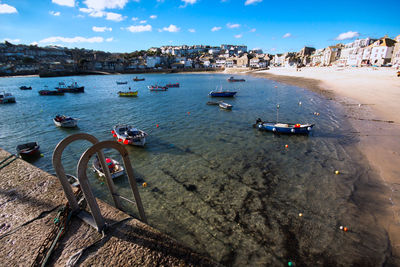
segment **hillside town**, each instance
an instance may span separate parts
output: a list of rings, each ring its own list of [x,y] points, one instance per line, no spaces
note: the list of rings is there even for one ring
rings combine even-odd
[[[265,53],[260,49],[248,50],[246,45],[235,45],[223,44],[219,46],[199,45],[188,45],[153,47],[147,50],[136,51],[131,53],[110,53],[85,49],[52,46],[40,47],[36,45],[15,45],[8,42],[0,43],[0,76],[21,75],[35,75],[52,76],[73,74],[104,73],[134,73],[176,71],[222,70],[232,68],[264,69],[271,66],[278,67],[300,67],[307,66],[316,67],[320,66],[359,67],[369,66],[382,67],[400,67],[400,35],[394,38],[386,36],[378,39],[372,38],[358,39],[346,44],[339,43],[325,48],[316,49],[312,47],[305,47],[297,52],[289,52],[274,55]]]

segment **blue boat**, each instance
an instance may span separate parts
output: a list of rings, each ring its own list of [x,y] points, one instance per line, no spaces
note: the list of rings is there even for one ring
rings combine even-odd
[[[257,119],[256,123],[254,126],[259,130],[270,131],[275,133],[294,134],[308,134],[312,129],[314,125],[315,124],[308,124],[310,123],[302,124],[281,123],[273,122],[264,122],[260,120],[262,119]]]
[[[231,97],[235,96],[237,92],[227,91],[211,91],[209,94],[209,96],[214,97]]]

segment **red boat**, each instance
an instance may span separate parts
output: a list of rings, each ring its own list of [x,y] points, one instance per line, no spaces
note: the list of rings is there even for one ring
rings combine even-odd
[[[39,149],[40,147],[37,142],[31,142],[29,143],[18,145],[16,149],[19,156],[24,157],[34,156],[38,154],[39,153]]]
[[[174,87],[180,87],[180,84],[178,83],[173,83],[175,84],[168,83],[170,84],[166,84],[165,87],[169,88]]]

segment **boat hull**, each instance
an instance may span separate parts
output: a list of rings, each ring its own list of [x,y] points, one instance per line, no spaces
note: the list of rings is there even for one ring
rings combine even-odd
[[[17,146],[16,151],[17,149],[17,154],[21,157],[30,157],[38,155],[40,147],[37,142],[29,142],[31,143],[22,144]]]
[[[309,134],[313,128],[314,124],[303,124],[299,126],[297,126],[294,124],[290,124],[270,123],[258,123],[256,126],[259,130],[264,131],[268,131],[276,133],[289,134]]]
[[[148,86],[148,89],[151,91],[167,91],[168,89],[167,87],[157,86]]]
[[[65,93],[84,93],[84,86],[80,86],[82,87],[70,88],[64,88],[56,87],[57,91]]]
[[[219,107],[226,110],[232,110],[232,108],[233,106],[227,103],[221,102],[220,104],[219,102]]]
[[[214,97],[233,97],[235,96],[237,92],[230,92],[226,91],[220,92],[215,92],[211,91],[209,94],[209,96]]]

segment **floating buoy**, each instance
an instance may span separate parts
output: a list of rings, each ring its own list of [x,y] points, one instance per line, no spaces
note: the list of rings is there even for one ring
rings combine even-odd
[[[123,142],[123,144],[128,145],[129,143],[129,142],[126,138]]]
[[[44,157],[44,154],[40,154],[41,157]]]
[[[290,261],[288,262],[288,266],[294,266],[294,262]]]
[[[299,213],[299,217],[302,217],[304,215],[301,213]]]
[[[302,103],[303,102],[299,101],[298,105],[302,105]]]
[[[343,227],[343,231],[346,232],[348,231],[348,228],[347,227]]]
[[[190,115],[190,112],[187,112],[188,115]]]
[[[159,126],[159,124],[156,124],[157,129]]]
[[[339,229],[342,230],[343,230],[343,226],[340,226]]]
[[[277,88],[277,86],[274,87]]]
[[[361,107],[361,104],[358,104],[359,107]]]
[[[340,174],[340,173],[337,169],[335,172],[336,175]]]
[[[288,145],[286,143],[285,148],[288,148]]]
[[[143,182],[142,186],[145,187],[147,187],[147,183],[145,182]]]

